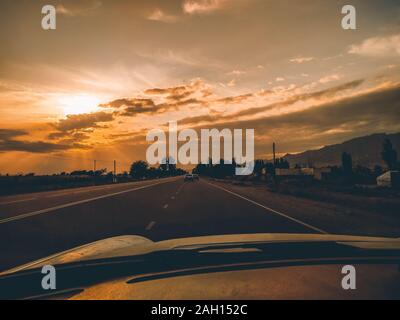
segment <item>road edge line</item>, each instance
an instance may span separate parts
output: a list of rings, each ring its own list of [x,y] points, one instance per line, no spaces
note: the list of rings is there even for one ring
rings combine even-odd
[[[231,194],[236,196],[251,203],[260,207],[264,209],[272,212],[288,219],[302,225],[307,227],[313,230],[323,234],[331,234],[319,228],[313,226],[309,224],[278,211],[268,207],[255,201],[245,197],[239,194],[224,188],[218,185],[207,182],[210,185]]]

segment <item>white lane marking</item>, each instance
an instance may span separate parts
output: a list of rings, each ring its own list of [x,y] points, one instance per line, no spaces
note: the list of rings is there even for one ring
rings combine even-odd
[[[319,232],[323,234],[329,234],[329,233],[323,230],[306,223],[283,213],[263,205],[257,202],[247,198],[229,190],[217,185],[210,183],[206,182],[210,185],[236,196],[253,204],[272,212],[277,214],[290,220],[307,227],[315,231]]]
[[[183,182],[179,187],[176,193],[177,196],[179,193],[180,193],[184,186],[186,182]]]
[[[21,202],[25,202],[30,201],[37,199],[38,198],[27,198],[29,199],[24,199],[11,201],[5,202],[1,202],[0,205],[4,205],[13,204]]]
[[[44,198],[50,198],[62,196],[79,194],[83,193],[100,191],[104,191],[108,189],[114,188],[122,185],[113,185],[109,186],[101,186],[93,187],[88,189],[82,190],[70,190],[73,192],[64,192],[51,195],[45,195]]]
[[[127,183],[107,185],[102,186],[90,187],[82,187],[85,190],[81,190],[81,187],[80,188],[74,188],[68,189],[72,191],[73,192],[65,192],[65,189],[60,191],[59,193],[53,194],[49,194],[49,195],[45,193],[40,194],[36,197],[27,198],[27,199],[16,200],[4,202],[0,202],[0,205],[14,204],[14,203],[31,201],[34,200],[50,198],[68,195],[73,195],[77,194],[90,192],[95,191],[103,191],[107,189],[110,189],[118,187],[125,186],[125,187],[134,184],[138,183],[136,182],[130,182],[132,183]]]
[[[73,192],[64,192],[51,195],[47,195],[43,198],[50,198],[62,196],[79,194],[84,193],[100,191],[100,192],[103,191],[113,188],[121,186],[122,185],[112,185],[110,186],[101,186],[93,187],[88,189],[82,190],[70,190]]]
[[[175,196],[171,196],[171,200],[174,200],[175,198]]]
[[[153,228],[156,223],[155,221],[152,221],[147,225],[146,230],[149,231]]]
[[[169,208],[168,207],[168,204],[166,204],[162,207],[165,209]]]
[[[84,193],[90,192],[103,191],[116,187],[116,185],[111,185],[113,186],[101,186],[87,189],[83,190],[75,190],[71,189],[70,191],[64,192],[59,193],[45,196],[44,198],[50,198],[62,196],[79,194]]]
[[[0,224],[1,224],[34,216],[69,207],[90,202],[101,199],[115,196],[139,190],[166,183],[171,182],[171,180],[167,180],[169,181],[164,181],[156,183],[135,188],[117,192],[109,194],[99,196],[92,198],[87,199],[69,203],[49,208],[28,213],[0,220]]]

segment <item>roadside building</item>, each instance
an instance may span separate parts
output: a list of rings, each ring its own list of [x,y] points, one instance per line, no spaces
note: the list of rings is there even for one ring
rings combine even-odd
[[[400,188],[400,172],[398,171],[387,171],[376,179],[376,184],[380,187],[399,188]]]
[[[329,180],[329,179],[332,174],[332,169],[328,167],[324,168],[315,168],[314,171],[314,178],[317,180],[322,181]]]
[[[283,177],[306,177],[304,176],[312,177],[314,173],[314,169],[312,168],[287,168],[289,169],[283,168],[284,169],[276,168],[275,171],[276,176]]]
[[[377,185],[383,187],[389,187],[396,188],[400,188],[400,172],[398,171],[389,171],[376,178],[378,179],[377,180]]]
[[[328,167],[322,168],[311,168],[307,167],[305,168],[298,168],[282,169],[276,168],[275,171],[276,176],[282,178],[295,178],[299,179],[306,178],[313,178],[320,181],[325,181],[330,179],[332,175],[332,169]]]

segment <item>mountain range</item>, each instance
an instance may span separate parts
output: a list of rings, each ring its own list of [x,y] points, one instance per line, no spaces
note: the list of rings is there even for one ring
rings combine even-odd
[[[346,152],[351,154],[353,161],[353,165],[360,165],[373,168],[372,167],[376,165],[384,165],[381,155],[383,143],[385,139],[389,139],[392,143],[393,147],[397,152],[400,159],[400,133],[388,134],[382,133],[378,133],[349,140],[339,144],[326,146],[317,150],[310,150],[296,154],[288,154],[283,157],[289,162],[291,166],[300,165],[311,165],[318,167],[341,165],[342,152]]]

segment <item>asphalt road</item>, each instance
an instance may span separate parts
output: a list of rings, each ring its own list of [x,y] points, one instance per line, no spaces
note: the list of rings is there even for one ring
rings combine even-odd
[[[194,236],[221,234],[250,233],[328,233],[310,222],[297,218],[281,209],[275,209],[229,189],[229,186],[202,179],[198,182],[184,182],[182,176],[160,180],[94,187],[90,187],[5,197],[0,197],[0,271],[37,259],[90,242],[119,235],[141,235],[156,241],[167,239]]]

